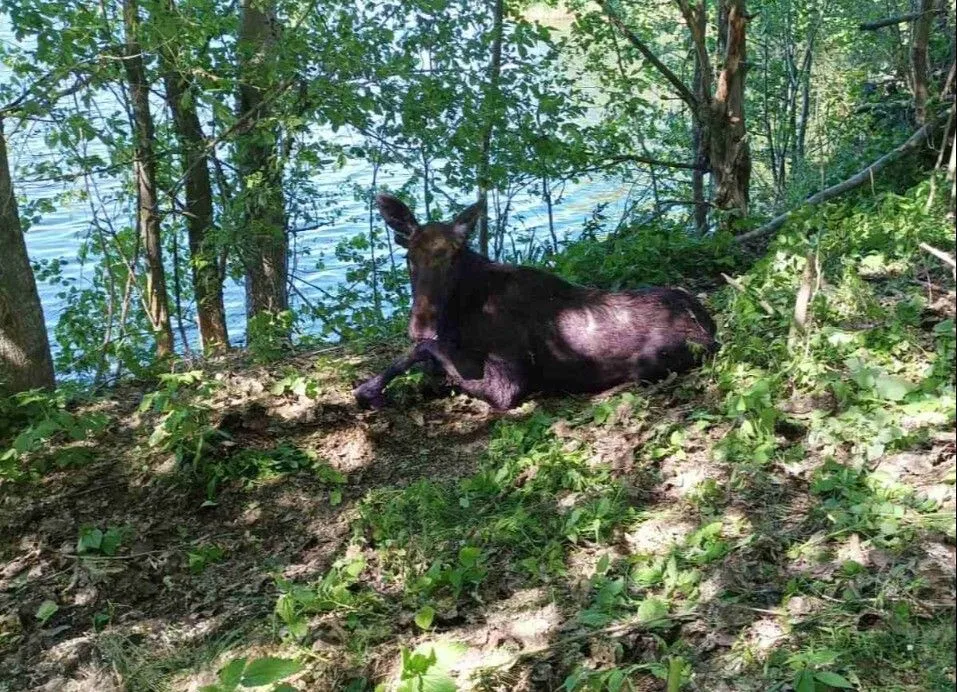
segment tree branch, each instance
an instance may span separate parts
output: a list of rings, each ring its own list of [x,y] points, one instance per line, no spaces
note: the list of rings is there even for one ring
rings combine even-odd
[[[609,164],[614,164],[627,162],[642,163],[655,166],[660,166],[668,168],[674,168],[688,170],[698,170],[707,171],[708,167],[700,164],[663,160],[641,155],[631,154],[608,157]]]
[[[922,16],[925,12],[914,12],[906,14],[860,24],[857,28],[861,31],[871,31],[898,24],[915,20]],[[931,12],[934,10],[928,10]]]
[[[877,173],[917,148],[928,137],[937,120],[933,119],[908,138],[905,142],[890,152],[881,157],[853,176],[837,184],[820,191],[805,200],[803,204],[798,207],[776,217],[762,226],[754,230],[735,237],[734,241],[740,243],[772,233],[780,228],[800,209],[806,206],[814,206],[839,196],[858,187],[871,180]]]
[[[598,0],[598,4],[610,21],[625,37],[672,85],[680,98],[693,110],[698,110],[698,100],[691,90],[687,87],[677,75],[666,66],[636,34],[629,29],[618,15],[611,7],[608,0]]]

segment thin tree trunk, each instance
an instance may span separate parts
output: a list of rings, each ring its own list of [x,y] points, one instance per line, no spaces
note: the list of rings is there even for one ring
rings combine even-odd
[[[282,184],[283,165],[279,155],[279,129],[267,119],[265,92],[276,83],[273,61],[278,21],[275,3],[243,0],[237,49],[240,82],[239,95],[239,114],[253,114],[239,131],[236,143],[237,168],[244,192],[243,205],[244,237],[240,240],[242,257],[246,272],[247,319],[264,312],[275,314],[288,309],[288,241]]]
[[[911,73],[911,81],[914,103],[915,121],[922,125],[926,120],[926,107],[928,96],[928,46],[930,29],[933,18],[933,0],[921,0],[920,10],[921,14],[913,23],[910,55]]]
[[[808,127],[810,107],[810,94],[811,76],[813,61],[813,53],[814,35],[812,34],[805,52],[802,68],[801,91],[801,108],[797,126],[795,146],[792,158],[792,172],[803,162],[805,156],[806,136]]]
[[[690,31],[694,49],[693,94],[698,104],[706,104],[710,101],[711,79],[711,65],[706,45],[706,35],[707,19],[705,6],[703,0],[693,9],[682,1],[681,8]],[[696,167],[692,173],[692,196],[694,203],[694,222],[696,231],[699,235],[707,232],[709,207],[705,195],[705,175],[709,166],[709,134],[707,121],[700,118],[697,113],[693,113],[692,124],[692,148]]]
[[[483,97],[482,111],[484,111],[483,128],[479,166],[477,173],[478,191],[478,200],[483,208],[478,223],[479,251],[483,255],[488,257],[489,232],[487,195],[490,187],[489,177],[491,152],[491,140],[497,114],[498,88],[501,72],[504,14],[504,0],[495,0],[493,11],[492,40],[487,93]]]
[[[186,199],[186,225],[188,238],[192,284],[197,306],[197,319],[203,351],[214,352],[227,349],[229,344],[223,294],[224,275],[220,272],[215,245],[210,239],[214,221],[213,193],[205,144],[206,140],[196,109],[196,89],[182,70],[177,68],[173,43],[164,43],[160,53],[167,100],[180,148]],[[174,0],[168,0],[167,9],[172,25],[176,26]]]
[[[7,155],[2,119],[0,119],[0,393],[10,394],[34,388],[51,388],[55,385],[53,365],[43,313],[21,226]]]
[[[160,236],[160,222],[157,205],[157,187],[154,128],[149,101],[149,90],[142,53],[137,37],[139,21],[136,0],[123,0],[123,15],[125,38],[125,52],[123,62],[130,88],[134,133],[134,157],[133,166],[137,189],[137,226],[143,242],[147,267],[146,284],[149,317],[155,334],[157,360],[167,357],[173,353],[173,334],[171,326]]]

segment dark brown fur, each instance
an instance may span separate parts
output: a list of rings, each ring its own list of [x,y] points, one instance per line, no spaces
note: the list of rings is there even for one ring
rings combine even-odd
[[[701,304],[683,290],[660,288],[615,293],[580,287],[537,269],[494,263],[468,249],[466,241],[479,212],[473,205],[450,223],[419,226],[409,210],[397,199],[381,194],[377,201],[383,217],[396,233],[396,241],[409,248],[408,258],[413,289],[413,304],[408,331],[415,344],[411,352],[354,391],[360,405],[383,406],[383,390],[390,380],[420,361],[438,365],[457,387],[499,409],[510,409],[531,392],[597,392],[627,381],[656,381],[671,372],[679,373],[694,367],[705,353],[715,350],[715,324]]]

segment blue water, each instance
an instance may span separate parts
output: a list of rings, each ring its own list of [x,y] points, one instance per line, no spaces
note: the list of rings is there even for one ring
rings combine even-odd
[[[33,179],[21,170],[40,161],[53,161],[55,155],[44,142],[45,125],[28,121],[21,124],[10,118],[5,123],[15,189],[20,199],[22,216],[30,203],[50,199],[56,211],[41,214],[25,236],[31,261],[58,260],[64,262],[62,277],[76,280],[77,288],[89,287],[94,266],[85,265],[76,257],[82,241],[89,233],[95,220],[119,228],[132,226],[134,195],[122,189],[119,178],[104,174],[65,182]],[[297,287],[312,301],[318,294],[308,283],[328,290],[344,280],[349,266],[335,260],[334,247],[345,238],[368,233],[368,208],[364,202],[356,201],[353,186],[371,187],[372,167],[362,160],[349,160],[343,168],[318,170],[314,182],[328,205],[327,213],[333,220],[322,228],[297,232],[294,245],[298,253],[290,262],[304,282]],[[601,177],[586,178],[564,185],[552,211],[558,239],[575,237],[597,203],[606,202],[608,218],[616,219],[623,210],[628,191],[619,180]],[[542,244],[548,240],[548,220],[546,207],[537,190],[522,192],[513,200],[509,218],[509,230],[520,237],[533,233]],[[241,283],[227,278],[224,294],[231,342],[241,345],[245,336],[244,290]],[[66,306],[57,295],[63,287],[40,282],[38,286],[52,345],[56,348],[52,331]],[[407,181],[410,172],[397,167],[380,169],[377,180],[379,186],[398,187]],[[87,154],[99,154],[108,162],[102,143],[89,143]],[[0,42],[8,43],[14,41],[7,28],[0,23]],[[96,102],[104,114],[111,110],[108,95]],[[196,340],[196,328],[189,324],[189,340]],[[316,129],[315,136],[342,137]],[[323,255],[324,268],[316,268],[316,259]],[[0,65],[0,85],[6,76]]]

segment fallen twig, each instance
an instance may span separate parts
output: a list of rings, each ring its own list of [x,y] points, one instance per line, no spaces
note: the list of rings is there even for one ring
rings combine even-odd
[[[720,274],[728,284],[743,294],[749,295],[745,286],[735,279],[724,273]],[[760,305],[769,316],[774,316],[775,312],[774,308],[765,300],[763,298],[757,297],[758,304]]]

